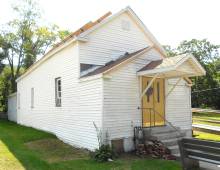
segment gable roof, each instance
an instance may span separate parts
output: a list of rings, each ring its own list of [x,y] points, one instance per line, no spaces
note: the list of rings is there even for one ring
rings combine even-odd
[[[206,71],[204,69],[194,56],[191,54],[184,54],[173,57],[165,58],[161,60],[153,61],[152,61],[138,71],[138,75],[147,75],[162,74],[167,76],[171,76],[184,75],[184,74],[188,76],[189,77],[205,75]],[[185,65],[185,69],[184,67]]]
[[[145,50],[150,48],[151,47],[147,47],[143,48],[139,50],[132,53],[126,53],[122,56],[116,60],[114,62],[113,60],[105,64],[105,65],[98,68],[90,72],[85,75],[81,76],[81,78],[82,78],[95,75],[99,74],[104,73],[119,65],[124,62],[138,55],[143,52],[145,52]]]
[[[63,43],[64,43],[74,37],[76,37],[83,33],[84,32],[90,29],[96,25],[101,22],[112,14],[110,11],[108,12],[96,20],[94,22],[90,21],[75,31],[73,32],[62,40],[62,41],[54,45],[54,46],[48,53],[55,49],[55,48],[59,46]]]
[[[30,67],[16,80],[17,82],[19,81],[30,73],[34,70],[45,61],[51,57],[56,53],[64,48],[70,44],[75,41],[86,41],[86,35],[87,35],[100,27],[105,24],[111,21],[118,16],[125,12],[131,16],[134,20],[137,25],[142,29],[145,34],[154,45],[155,48],[164,56],[166,56],[165,50],[163,48],[160,44],[147,28],[134,12],[130,7],[126,7],[126,8],[111,16],[111,12],[109,12],[104,15],[98,19],[94,22],[89,22],[76,31],[71,34],[63,40],[55,45],[52,49],[47,52],[41,59],[36,62]]]
[[[123,13],[127,13],[139,27],[145,34],[154,45],[155,48],[164,56],[166,56],[166,53],[163,47],[162,46],[154,36],[149,30],[146,26],[140,19],[134,11],[128,6],[117,13],[113,15],[112,15],[98,24],[95,25],[95,26],[88,30],[84,32],[80,35],[80,37],[84,37],[90,33],[94,31],[103,25],[109,22],[117,17]]]
[[[34,67],[38,66],[38,64],[44,61],[47,56],[54,55],[50,53],[54,52],[58,47],[59,47],[63,46],[66,43],[72,40],[72,41],[77,40],[81,40],[80,38],[76,38],[78,37],[84,32],[90,29],[96,25],[100,23],[111,15],[113,14],[110,11],[108,12],[96,20],[94,22],[90,21],[84,25],[80,28],[73,32],[58,43],[54,45],[52,49],[51,49],[40,59],[32,65],[19,77],[18,77],[16,81],[18,81],[22,79],[25,75],[27,75],[30,70],[34,69]]]
[[[164,61],[162,60],[155,60],[157,61],[152,61],[148,64],[139,70],[139,71],[143,71],[153,69],[159,65]]]

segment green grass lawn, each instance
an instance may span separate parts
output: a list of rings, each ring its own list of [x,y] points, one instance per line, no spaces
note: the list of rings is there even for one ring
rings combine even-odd
[[[207,119],[214,120],[219,120],[220,122],[220,114],[216,113],[202,112],[194,112],[193,114],[193,118]]]
[[[154,159],[144,159],[138,158],[134,156],[130,156],[122,157],[112,162],[102,163],[98,163],[90,159],[86,150],[80,150],[72,147],[58,140],[54,135],[30,128],[22,126],[6,121],[0,120],[0,170],[65,170],[180,170],[180,163],[176,161],[169,161]]]
[[[216,141],[220,142],[220,135],[219,135],[208,133],[196,131],[193,132],[194,137],[198,139],[209,140]]]
[[[215,123],[203,121],[203,120],[207,120],[220,121],[220,114],[215,113],[211,113],[205,112],[204,113],[200,112],[197,112],[193,113],[193,120],[194,118],[193,123],[196,124],[203,124],[216,126],[220,126],[220,124],[219,123]],[[204,132],[196,131],[193,132],[195,138],[199,139],[208,140],[216,141],[220,142],[220,135],[213,134]]]
[[[216,126],[220,126],[220,123],[212,122],[208,122],[202,120],[220,121],[220,114],[215,113],[211,113],[205,112],[204,113],[200,112],[196,112],[194,113],[193,114],[193,123],[198,124],[204,124]]]

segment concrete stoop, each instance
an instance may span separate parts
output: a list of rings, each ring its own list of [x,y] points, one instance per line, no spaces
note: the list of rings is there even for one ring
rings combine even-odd
[[[184,132],[180,132],[180,128],[177,128],[179,131],[171,127],[167,126],[162,126],[164,127],[160,127],[146,128],[144,129],[145,135],[146,140],[152,139],[160,141],[169,149],[170,149],[172,155],[176,156],[177,158],[180,157],[180,153],[178,145],[178,140],[184,137],[185,137],[186,134]]]

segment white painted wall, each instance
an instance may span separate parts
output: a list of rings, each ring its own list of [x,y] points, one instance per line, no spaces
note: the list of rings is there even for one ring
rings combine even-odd
[[[109,61],[112,60],[112,55],[114,58],[114,54],[121,52],[119,51],[127,52],[131,52],[136,51],[147,46],[151,46],[152,44],[143,32],[135,23],[127,13],[123,13],[110,22],[105,24],[101,27],[88,35],[90,36],[88,37],[89,41],[85,43],[81,43],[79,48],[80,50],[80,63],[103,65]],[[129,22],[130,26],[130,30],[129,31],[121,29],[121,25],[123,21],[125,21]]]
[[[11,121],[17,122],[17,97],[16,93],[11,94],[8,98],[8,119]]]
[[[93,127],[93,121],[101,128],[102,110],[102,80],[98,79],[91,81],[79,82],[78,44],[73,44],[59,52],[40,66],[30,74],[18,82],[18,93],[20,93],[20,109],[18,109],[18,123],[51,132],[55,134],[65,142],[78,147],[87,148],[93,150],[98,146],[95,128]],[[62,107],[55,107],[55,77],[61,77],[62,85]],[[31,88],[34,88],[34,108],[31,108]]]
[[[151,60],[159,59],[162,56],[154,50],[152,50],[147,54],[139,57],[130,63],[116,70],[109,74],[110,78],[104,80],[104,127],[108,132],[111,139],[126,138],[130,138],[132,141],[133,133],[133,127],[141,125],[142,121],[142,111],[137,109],[138,106],[141,106],[140,93],[140,81],[136,73],[138,70],[144,66]],[[190,87],[186,86],[186,82],[182,81],[175,89],[166,100],[166,104],[165,108],[166,116],[167,120],[171,122],[172,124],[185,130],[187,129],[191,129],[191,120]],[[175,80],[169,80],[169,85],[167,80],[165,86],[167,94],[168,89],[172,87],[170,84],[175,84]]]
[[[20,95],[20,107],[18,110],[18,123],[51,132],[55,134],[65,142],[78,147],[86,148],[93,150],[98,146],[96,132],[92,122],[95,122],[99,128],[109,131],[110,139],[125,138],[133,137],[133,126],[141,125],[142,119],[141,111],[136,108],[141,105],[140,96],[140,82],[136,72],[150,61],[160,59],[161,55],[157,51],[153,49],[148,53],[139,57],[128,64],[108,74],[112,78],[104,79],[99,78],[82,82],[79,78],[79,63],[102,65],[111,60],[113,54],[119,51],[126,51],[130,52],[138,50],[147,46],[151,46],[152,44],[139,28],[135,25],[131,18],[125,13],[123,14],[90,34],[89,33],[88,42],[73,44],[65,48],[43,63],[38,68],[18,82],[18,92]],[[189,120],[189,111],[188,104],[184,105],[180,102],[189,102],[190,91],[183,86],[178,86],[177,90],[166,100],[166,112],[168,120],[179,123],[176,125],[186,128],[188,125],[184,122]],[[55,107],[55,78],[61,77],[62,85],[62,107]],[[130,31],[121,30],[121,22],[125,20],[130,22]],[[34,88],[34,108],[31,108],[31,88]]]
[[[156,50],[152,49],[152,50],[120,68],[110,73],[109,72],[110,79],[105,79],[104,82],[104,126],[105,130],[107,130],[109,134],[111,139],[123,138],[127,138],[133,136],[133,130],[134,126],[140,126],[142,123],[142,111],[137,109],[141,105],[140,94],[140,81],[137,75],[137,71],[144,67],[148,63],[153,60],[161,59],[161,56]]]
[[[179,83],[170,94],[166,99],[165,111],[166,113],[166,119],[172,123],[172,124],[185,130],[192,129],[192,121],[191,102],[191,89],[184,80],[183,80],[179,82]],[[179,79],[168,79],[170,80],[166,80],[166,84],[165,89],[167,95],[168,92],[178,80]]]

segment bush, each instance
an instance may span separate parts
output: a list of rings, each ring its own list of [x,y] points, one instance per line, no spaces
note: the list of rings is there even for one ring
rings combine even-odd
[[[94,153],[93,151],[92,155],[91,153],[92,158],[96,160],[98,162],[105,162],[109,160],[110,159],[114,159],[112,158],[116,155],[115,154],[113,150],[110,145],[101,145],[98,150],[97,148]]]

